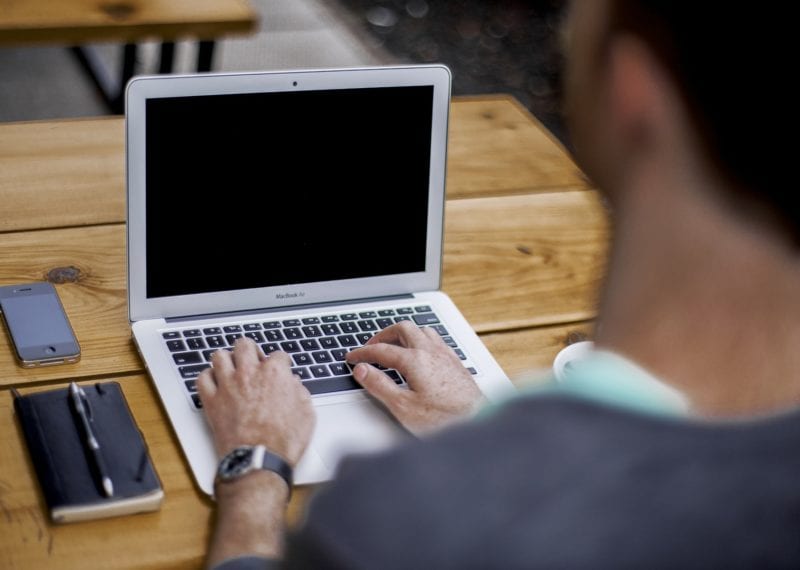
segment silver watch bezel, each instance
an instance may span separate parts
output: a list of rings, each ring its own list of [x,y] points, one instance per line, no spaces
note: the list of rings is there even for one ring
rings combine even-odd
[[[221,481],[230,481],[235,480],[260,469],[263,462],[266,448],[262,445],[251,446],[246,445],[236,447],[223,457],[220,461],[217,472],[217,478]],[[241,454],[246,452],[249,456],[247,463],[240,465],[233,465],[234,460],[238,461],[244,459]]]

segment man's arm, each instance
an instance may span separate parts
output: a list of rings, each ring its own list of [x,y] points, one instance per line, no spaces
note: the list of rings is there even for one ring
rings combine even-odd
[[[217,510],[214,532],[207,559],[209,566],[213,566],[225,560],[245,555],[254,555],[278,560],[283,554],[284,530],[284,512],[288,497],[288,490],[284,481],[276,474],[261,470],[233,483],[216,485]]]
[[[220,457],[241,445],[264,445],[267,449],[283,458],[294,468],[300,459],[311,437],[315,418],[308,392],[291,372],[289,356],[284,353],[275,353],[268,359],[254,342],[246,339],[238,341],[233,352],[217,351],[212,358],[213,368],[203,372],[198,379],[198,390],[213,434],[216,451]],[[215,489],[217,505],[217,520],[207,560],[209,567],[229,558],[244,555],[258,555],[275,558],[282,554],[284,526],[284,512],[289,493],[286,483],[278,474],[260,470],[230,482],[218,482]]]

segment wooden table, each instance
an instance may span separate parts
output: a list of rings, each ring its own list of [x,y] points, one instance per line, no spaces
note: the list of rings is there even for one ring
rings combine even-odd
[[[201,566],[210,528],[212,504],[197,490],[155,392],[132,343],[126,309],[124,143],[122,118],[0,124],[0,284],[53,279],[83,348],[83,358],[79,364],[31,370],[16,366],[4,329],[0,334],[0,568],[179,568]],[[457,99],[452,106],[449,151],[443,288],[454,300],[510,376],[549,367],[556,352],[570,340],[590,334],[597,289],[605,264],[608,221],[600,201],[564,150],[517,102],[505,95]],[[23,392],[62,386],[72,378],[88,382],[109,378],[119,381],[148,444],[167,496],[160,512],[59,526],[50,524],[12,407],[11,385]],[[289,520],[296,521],[311,490],[299,488],[290,507]]]
[[[256,13],[246,0],[0,0],[0,46],[39,44],[62,44],[74,46],[73,51],[108,104],[112,113],[122,113],[124,109],[123,89],[135,72],[137,42],[149,39],[161,40],[159,73],[170,73],[173,67],[175,40],[183,38],[199,38],[197,70],[202,72],[211,70],[215,40],[225,35],[255,31],[257,23]],[[94,42],[117,42],[125,45],[120,80],[115,85],[103,68],[99,60],[86,45]]]

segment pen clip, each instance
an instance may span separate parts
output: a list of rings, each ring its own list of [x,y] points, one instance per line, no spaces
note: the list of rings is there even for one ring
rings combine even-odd
[[[92,407],[86,394],[82,387],[78,386],[78,394],[82,404],[83,404],[86,414],[88,420],[93,423],[93,412]]]

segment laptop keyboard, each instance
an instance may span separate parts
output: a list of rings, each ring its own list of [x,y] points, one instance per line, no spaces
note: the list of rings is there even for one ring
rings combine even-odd
[[[209,366],[213,352],[221,349],[230,350],[239,338],[248,337],[255,341],[266,355],[279,350],[288,353],[293,363],[292,369],[312,395],[334,393],[362,388],[352,375],[352,369],[344,359],[347,352],[366,343],[376,332],[400,321],[409,320],[421,327],[432,327],[455,352],[472,374],[476,374],[474,367],[468,365],[466,356],[429,305],[416,305],[349,312],[273,320],[243,321],[209,327],[173,329],[162,333],[163,339],[195,408],[200,409],[202,405],[196,388],[196,377]],[[399,386],[406,382],[396,370],[382,368]]]

